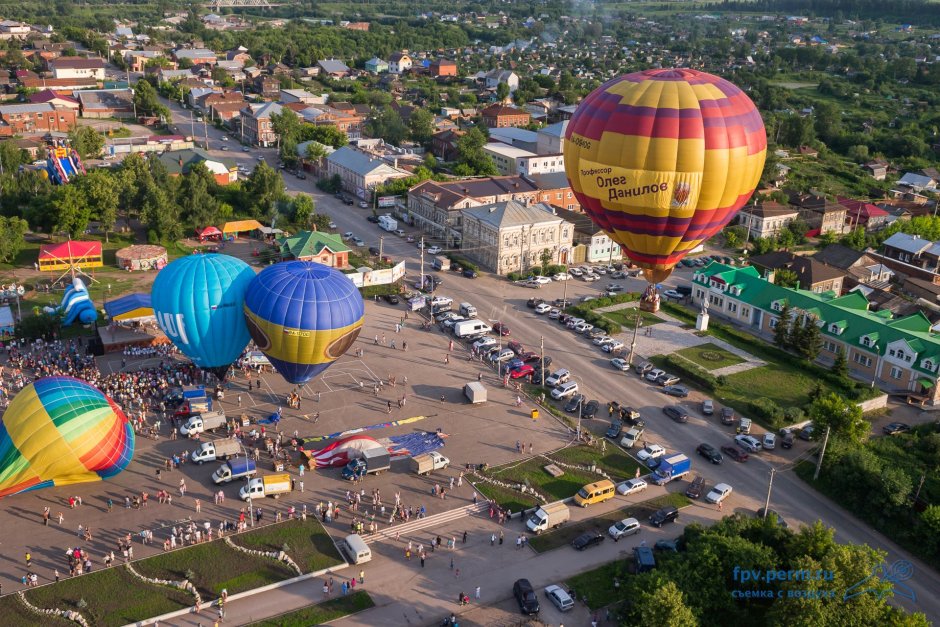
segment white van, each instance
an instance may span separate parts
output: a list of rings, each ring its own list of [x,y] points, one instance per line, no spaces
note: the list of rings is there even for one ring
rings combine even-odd
[[[475,306],[470,303],[466,302],[462,302],[459,306],[459,313],[467,318],[475,318],[477,315],[477,310]]]
[[[485,334],[491,332],[492,328],[487,324],[477,319],[462,320],[455,323],[453,327],[454,335],[459,338]]]
[[[345,537],[341,545],[342,550],[353,564],[359,564],[371,561],[372,555],[371,550],[359,534],[350,534]]]

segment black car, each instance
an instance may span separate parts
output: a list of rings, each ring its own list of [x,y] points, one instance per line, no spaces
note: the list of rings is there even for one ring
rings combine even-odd
[[[723,460],[723,457],[717,448],[707,443],[702,443],[696,448],[697,452],[712,463],[715,464],[721,464]]]
[[[343,197],[343,200],[344,204],[349,205],[354,205],[354,201],[352,198],[348,197]]]
[[[567,412],[570,413],[577,411],[579,407],[583,404],[585,398],[583,394],[573,394],[563,409]]]
[[[663,412],[673,420],[680,423],[687,423],[689,416],[681,406],[675,405],[672,405],[663,407]]]
[[[795,438],[793,432],[786,430],[781,436],[780,443],[782,448],[788,449],[792,448]]]
[[[650,524],[656,527],[662,527],[663,524],[670,522],[674,522],[678,519],[679,511],[675,506],[667,506],[653,513],[650,517]]]
[[[570,303],[571,302],[561,298],[557,298],[553,303],[553,305],[557,308],[562,308],[567,307]]]
[[[374,256],[378,256],[380,253],[379,249],[376,247],[369,247],[368,250],[369,254]]]
[[[514,584],[513,589],[513,593],[523,614],[530,615],[536,614],[540,611],[539,602],[535,592],[530,582],[526,579],[519,579]]]
[[[685,493],[688,498],[695,499],[700,498],[704,489],[705,481],[703,476],[696,476],[690,484]]]
[[[605,432],[605,436],[612,439],[616,439],[620,437],[620,436],[623,431],[623,423],[619,420],[614,419],[611,423],[609,427]]]
[[[733,424],[735,420],[734,410],[729,407],[722,407],[720,416],[722,424],[729,425]]]
[[[910,432],[911,426],[905,423],[899,422],[893,422],[883,427],[883,433],[886,435],[895,435]]]
[[[587,532],[579,536],[572,541],[572,547],[579,551],[583,550],[592,546],[598,545],[603,542],[605,536],[599,532]]]
[[[584,405],[582,412],[582,417],[586,419],[593,419],[597,415],[599,408],[599,402],[596,400],[592,400]]]
[[[305,173],[301,171],[298,171],[296,175],[298,179],[305,180],[307,177]]]
[[[680,385],[667,385],[662,388],[662,392],[668,395],[680,398],[685,398],[689,396],[689,390],[687,387]]]
[[[400,299],[398,295],[394,294],[387,294],[383,296],[384,300],[390,304],[396,305],[400,303]]]
[[[463,277],[473,279],[478,278],[478,274],[476,271],[469,269],[465,269],[461,272]]]
[[[529,298],[526,303],[527,308],[534,308],[541,304],[545,302],[544,299],[538,298]]]
[[[373,223],[377,223],[379,222],[379,218],[374,215],[370,215],[366,218],[368,222]]]

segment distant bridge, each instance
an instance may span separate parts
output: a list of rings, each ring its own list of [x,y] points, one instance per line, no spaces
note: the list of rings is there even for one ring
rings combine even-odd
[[[279,2],[267,0],[210,0],[206,5],[216,10],[227,7],[236,8],[248,7],[257,8],[267,8],[283,6],[284,2]]]

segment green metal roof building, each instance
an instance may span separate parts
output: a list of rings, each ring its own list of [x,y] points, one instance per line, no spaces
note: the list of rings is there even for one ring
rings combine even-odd
[[[348,255],[351,249],[345,245],[339,235],[316,231],[301,231],[295,235],[278,238],[277,242],[280,248],[282,258],[316,262],[333,267],[342,269],[348,266]]]
[[[929,403],[938,402],[937,376],[940,363],[940,335],[933,331],[927,317],[921,312],[896,319],[890,311],[870,311],[869,302],[861,293],[853,292],[840,297],[832,292],[815,293],[805,290],[780,287],[764,279],[754,267],[736,267],[714,263],[693,273],[693,301],[699,305],[708,301],[710,314],[719,315],[766,339],[771,338],[785,302],[793,314],[814,318],[821,331],[824,346],[817,361],[830,365],[840,349],[844,352],[850,370],[855,377],[875,384],[889,392],[905,391],[926,396]]]

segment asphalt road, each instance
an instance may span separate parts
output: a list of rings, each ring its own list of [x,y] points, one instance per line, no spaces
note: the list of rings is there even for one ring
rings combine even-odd
[[[776,468],[770,506],[791,522],[811,523],[817,519],[834,528],[839,542],[866,544],[887,552],[886,564],[905,559],[914,565],[914,576],[906,582],[916,593],[917,602],[895,597],[893,602],[911,611],[923,611],[931,621],[940,619],[940,574],[809,487],[787,467],[794,457],[807,453],[807,444],[800,442],[789,452],[778,451],[771,459],[766,453],[751,456],[750,462],[740,465],[729,460],[719,467],[706,464],[693,452],[702,441],[720,445],[730,442],[734,432],[714,418],[707,420],[698,411],[695,394],[685,406],[693,416],[687,425],[674,423],[662,414],[661,407],[673,401],[632,373],[615,372],[608,364],[609,356],[556,323],[525,308],[525,300],[534,296],[550,300],[564,296],[571,300],[588,294],[597,295],[612,281],[606,279],[590,284],[575,280],[562,284],[554,283],[534,291],[485,274],[473,280],[445,272],[438,293],[451,297],[456,302],[469,301],[477,307],[480,318],[505,322],[512,329],[512,337],[537,350],[543,340],[546,354],[554,356],[554,364],[570,370],[588,398],[619,401],[639,409],[647,422],[646,440],[662,443],[668,450],[681,451],[693,457],[693,471],[704,476],[710,486],[722,481],[733,486],[734,492],[725,505],[725,511],[740,510],[753,512],[765,504],[771,468]],[[405,259],[412,282],[420,270],[421,255],[417,247],[365,220],[371,211],[348,206],[316,189],[313,180],[284,175],[289,192],[311,194],[319,212],[331,216],[339,232],[352,231],[369,246],[378,246],[381,238],[383,252],[396,260]],[[274,150],[252,148],[250,153],[237,152],[239,144],[229,139],[230,151],[216,153],[248,164],[261,155],[274,167],[278,158]],[[220,149],[222,133],[209,126],[210,150]],[[690,270],[681,270],[666,282],[667,286],[689,281]],[[646,285],[642,280],[620,280],[627,290],[640,291]],[[174,108],[174,120],[188,122],[188,112]],[[431,272],[429,258],[425,258],[425,272]]]

